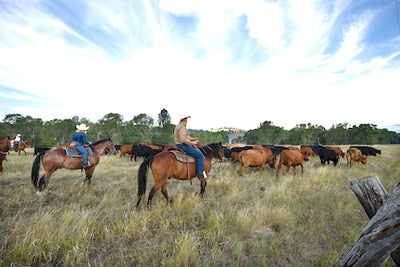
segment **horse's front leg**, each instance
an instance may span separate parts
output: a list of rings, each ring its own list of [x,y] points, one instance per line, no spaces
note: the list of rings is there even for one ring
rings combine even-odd
[[[200,183],[201,187],[200,191],[200,195],[202,198],[205,192],[205,189],[207,184],[207,180],[205,179],[203,179]]]
[[[87,181],[89,185],[91,184],[91,180],[93,173],[92,171],[87,171],[89,170],[85,171],[86,175],[86,179],[85,179],[84,183]]]

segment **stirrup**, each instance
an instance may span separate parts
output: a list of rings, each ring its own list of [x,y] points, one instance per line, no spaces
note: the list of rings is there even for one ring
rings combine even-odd
[[[206,180],[205,176],[203,175],[205,174],[197,174],[197,178],[201,181]]]

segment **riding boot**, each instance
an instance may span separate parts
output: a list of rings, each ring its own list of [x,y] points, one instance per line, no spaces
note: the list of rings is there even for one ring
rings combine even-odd
[[[205,179],[204,176],[204,174],[197,174],[197,178],[201,181]]]
[[[83,165],[84,169],[86,169],[90,167],[91,165],[89,161],[87,163]]]

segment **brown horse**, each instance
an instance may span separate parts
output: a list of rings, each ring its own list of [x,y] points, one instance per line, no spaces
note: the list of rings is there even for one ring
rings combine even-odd
[[[25,154],[25,155],[27,154],[25,150],[26,146],[31,146],[31,141],[29,140],[25,141],[20,142],[17,149],[18,149],[18,155],[22,154],[21,153],[22,150]]]
[[[167,191],[167,179],[172,178],[170,177],[180,180],[189,180],[196,176],[196,167],[195,162],[190,162],[188,171],[188,163],[179,161],[176,158],[173,152],[168,151],[164,151],[145,159],[140,166],[138,173],[138,201],[136,207],[138,207],[142,197],[146,190],[147,176],[148,167],[150,166],[154,179],[154,185],[150,191],[147,204],[147,207],[150,207],[152,199],[157,191],[161,188],[161,191],[167,200],[167,202],[172,202]],[[212,165],[212,158],[215,157],[222,160],[222,147],[221,142],[217,144],[203,145],[199,145],[199,149],[203,154],[205,158],[204,161],[204,169],[207,174],[210,172]],[[207,183],[206,179],[199,182],[201,186],[200,195],[203,196]]]
[[[1,141],[0,142],[0,173],[3,174],[3,168],[2,164],[3,160],[5,160],[9,150],[11,146],[11,141],[14,140],[10,137],[8,137],[8,138]]]
[[[49,182],[50,177],[57,169],[62,168],[71,169],[69,170],[83,169],[82,157],[68,156],[66,150],[58,147],[44,152],[39,154],[35,159],[32,168],[31,176],[31,180],[34,186],[40,190],[47,187]],[[93,173],[100,159],[100,155],[105,151],[111,152],[112,154],[116,154],[115,148],[111,139],[109,137],[108,139],[100,140],[93,144],[89,145],[93,152],[94,155],[88,156],[88,162],[90,162],[91,166],[85,169],[86,179],[84,180],[90,184]],[[38,181],[40,167],[40,163],[43,156],[43,166],[45,170],[45,174]]]

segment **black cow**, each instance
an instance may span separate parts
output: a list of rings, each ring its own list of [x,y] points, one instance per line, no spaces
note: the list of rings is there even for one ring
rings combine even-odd
[[[280,156],[281,151],[285,150],[289,150],[289,148],[282,146],[267,145],[263,145],[263,147],[269,148],[276,157]]]
[[[51,149],[51,147],[35,147],[34,150],[34,154],[32,155],[36,155]]]
[[[142,156],[146,158],[150,156],[153,156],[157,154],[163,150],[155,149],[153,149],[145,145],[134,145],[132,146],[132,150],[131,161],[133,157],[135,157],[135,161],[137,161],[137,156]]]
[[[376,154],[381,154],[381,150],[376,149],[372,147],[366,146],[350,146],[350,148],[355,148],[359,149],[364,156],[376,156]]]
[[[306,145],[309,147],[317,154],[319,154],[319,152],[322,148],[326,148],[320,145]]]
[[[116,151],[119,152],[121,148],[121,145],[114,145]]]
[[[231,150],[229,149],[225,146],[224,147],[223,145],[222,150],[223,148],[224,158],[231,158]]]
[[[319,151],[319,156],[322,165],[325,165],[325,162],[327,162],[329,166],[329,161],[331,161],[335,164],[333,165],[337,165],[339,158],[339,157],[335,151],[330,149],[324,148],[320,148]]]

